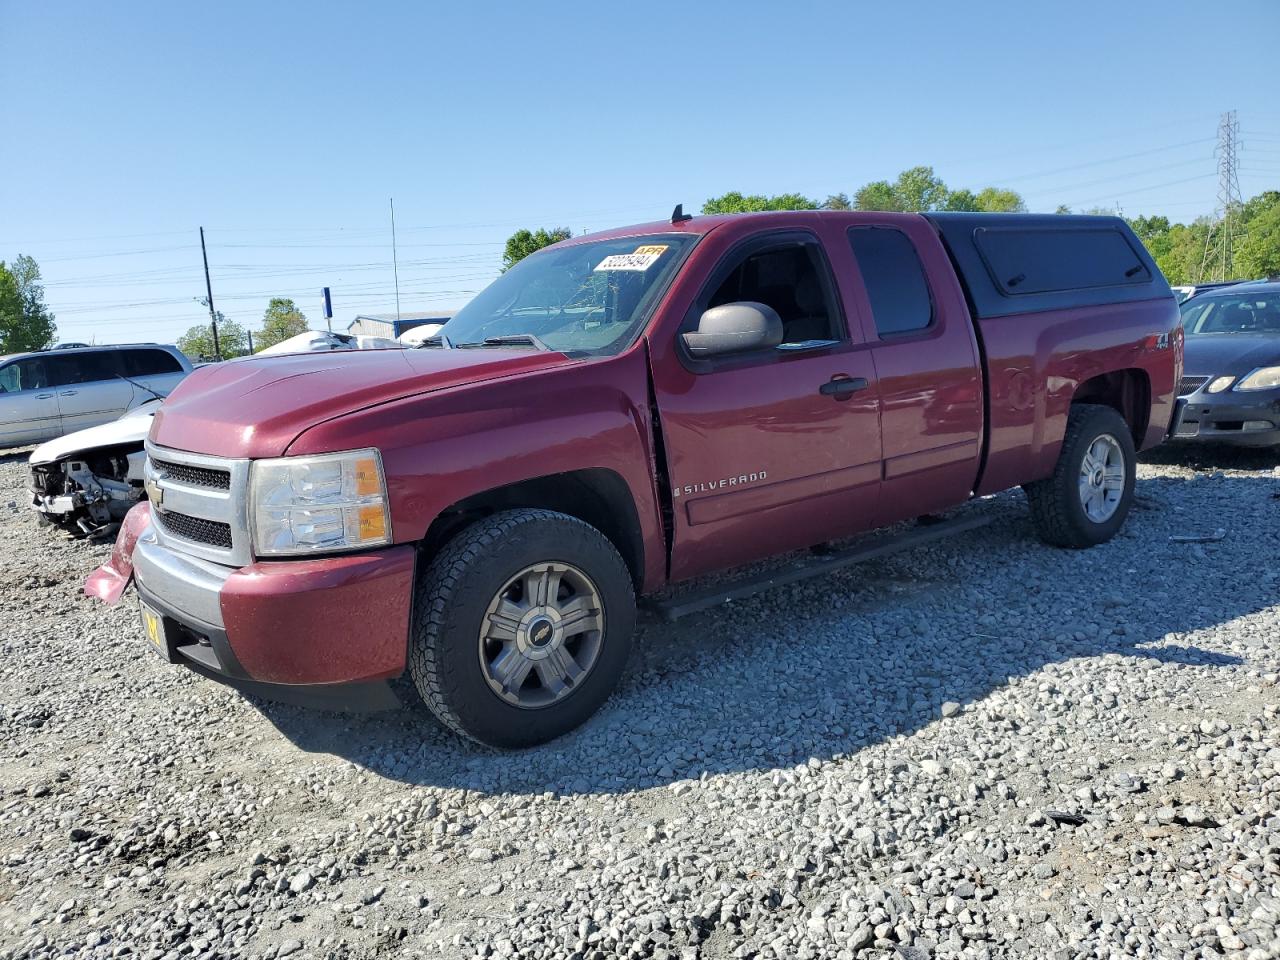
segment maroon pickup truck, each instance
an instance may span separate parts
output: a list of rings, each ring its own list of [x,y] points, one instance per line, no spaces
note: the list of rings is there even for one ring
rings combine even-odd
[[[1162,442],[1173,423],[1183,354],[1178,309],[1163,276],[1123,221],[1106,217],[808,212],[689,218],[676,211],[671,220],[571,239],[532,255],[501,276],[419,349],[310,354],[235,361],[198,369],[164,403],[149,434],[145,502],[129,514],[110,561],[90,578],[86,591],[114,602],[136,580],[147,638],[164,658],[255,690],[358,699],[406,673],[432,711],[456,732],[500,747],[541,743],[581,724],[608,698],[628,657],[637,599],[678,581],[947,510],[974,497],[1022,485],[1040,536],[1051,545],[1082,548],[1108,540],[1125,520],[1134,492],[1135,452]]]

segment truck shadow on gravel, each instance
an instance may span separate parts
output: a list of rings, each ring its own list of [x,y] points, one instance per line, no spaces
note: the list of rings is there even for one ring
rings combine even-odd
[[[1140,479],[1135,509],[1123,532],[1110,543],[1087,551],[1053,550],[1036,542],[1020,493],[1006,494],[963,508],[995,513],[993,525],[938,544],[767,593],[671,624],[642,623],[628,672],[615,696],[583,728],[547,746],[507,754],[464,742],[436,724],[424,708],[361,716],[326,714],[259,701],[254,704],[300,749],[336,754],[390,780],[495,793],[621,793],[722,773],[792,767],[809,760],[842,757],[941,720],[940,706],[949,700],[965,706],[1049,664],[1114,656],[1124,658],[1123,669],[1215,670],[1243,666],[1241,655],[1187,644],[1185,636],[1267,608],[1276,601],[1280,551],[1273,538],[1261,546],[1247,535],[1257,516],[1200,516],[1195,506],[1217,502],[1218,490],[1271,511],[1280,482],[1269,476]],[[1171,543],[1170,535],[1234,525],[1237,534],[1208,544]]]

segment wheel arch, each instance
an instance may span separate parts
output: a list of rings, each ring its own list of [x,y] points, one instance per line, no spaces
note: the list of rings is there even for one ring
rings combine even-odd
[[[469,496],[442,510],[429,527],[420,544],[422,553],[430,557],[465,527],[477,520],[503,510],[522,508],[538,508],[551,510],[575,517],[600,531],[620,553],[638,592],[644,580],[644,540],[637,507],[629,487],[620,474],[608,468],[586,468],[527,479],[489,489]]]
[[[1097,404],[1113,408],[1122,416],[1129,427],[1135,446],[1141,448],[1149,423],[1151,411],[1151,384],[1148,372],[1140,368],[1125,368],[1094,376],[1081,382],[1077,387],[1071,399],[1071,405],[1084,404]]]

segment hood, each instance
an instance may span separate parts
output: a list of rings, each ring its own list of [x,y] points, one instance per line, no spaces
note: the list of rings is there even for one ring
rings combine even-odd
[[[49,463],[89,451],[125,444],[142,445],[151,426],[153,417],[160,404],[159,400],[151,400],[127,413],[115,421],[72,433],[48,442],[38,447],[32,452],[29,461],[33,465]]]
[[[1234,333],[1187,336],[1184,342],[1184,373],[1191,376],[1245,375],[1255,368],[1280,364],[1280,335],[1254,335]]]
[[[248,358],[202,367],[186,378],[170,395],[155,419],[150,438],[162,446],[218,456],[259,458],[282,455],[296,436],[316,424],[361,409],[410,396],[572,363],[563,353],[480,348],[455,350],[429,349],[346,351]]]

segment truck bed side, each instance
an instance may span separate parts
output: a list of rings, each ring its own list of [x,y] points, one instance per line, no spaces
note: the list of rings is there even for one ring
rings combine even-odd
[[[1178,308],[1161,273],[1122,219],[1110,217],[1071,218],[1071,224],[1052,216],[931,214],[966,292],[985,361],[988,422],[984,462],[975,493],[984,494],[1043,479],[1053,473],[1072,403],[1091,402],[1113,406],[1127,419],[1139,450],[1161,442],[1172,418],[1181,368],[1181,332]],[[1039,242],[1043,253],[1062,252],[1062,258],[1039,261],[1035,247]]]

